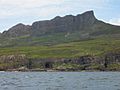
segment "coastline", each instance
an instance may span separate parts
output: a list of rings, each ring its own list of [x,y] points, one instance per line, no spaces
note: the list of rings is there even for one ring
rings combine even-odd
[[[120,72],[120,70],[70,70],[66,69],[64,70],[62,69],[63,70],[58,69],[60,70],[56,69],[34,69],[20,70],[14,69],[11,69],[7,70],[2,70],[4,71],[1,70],[0,72]]]

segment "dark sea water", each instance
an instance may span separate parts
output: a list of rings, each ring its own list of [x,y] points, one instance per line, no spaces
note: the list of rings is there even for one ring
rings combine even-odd
[[[0,72],[0,90],[120,90],[120,72]]]

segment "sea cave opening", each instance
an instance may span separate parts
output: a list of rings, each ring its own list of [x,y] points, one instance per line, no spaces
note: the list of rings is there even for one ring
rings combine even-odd
[[[45,68],[52,68],[52,63],[48,62],[45,63]]]

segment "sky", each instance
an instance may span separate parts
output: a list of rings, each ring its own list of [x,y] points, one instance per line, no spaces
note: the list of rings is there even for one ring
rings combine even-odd
[[[19,23],[23,23],[27,25],[27,24],[31,25],[33,22],[38,21],[45,20],[49,20],[55,17],[56,16],[60,16],[71,15],[69,14],[75,15],[80,14],[86,11],[93,10],[97,19],[102,20],[109,23],[116,25],[120,25],[120,0],[0,0],[0,32],[2,32],[5,30],[7,30],[14,25],[18,24]]]

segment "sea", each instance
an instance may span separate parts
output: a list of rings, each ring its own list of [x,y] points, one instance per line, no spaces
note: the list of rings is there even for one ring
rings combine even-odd
[[[120,72],[0,72],[0,90],[120,90]]]

